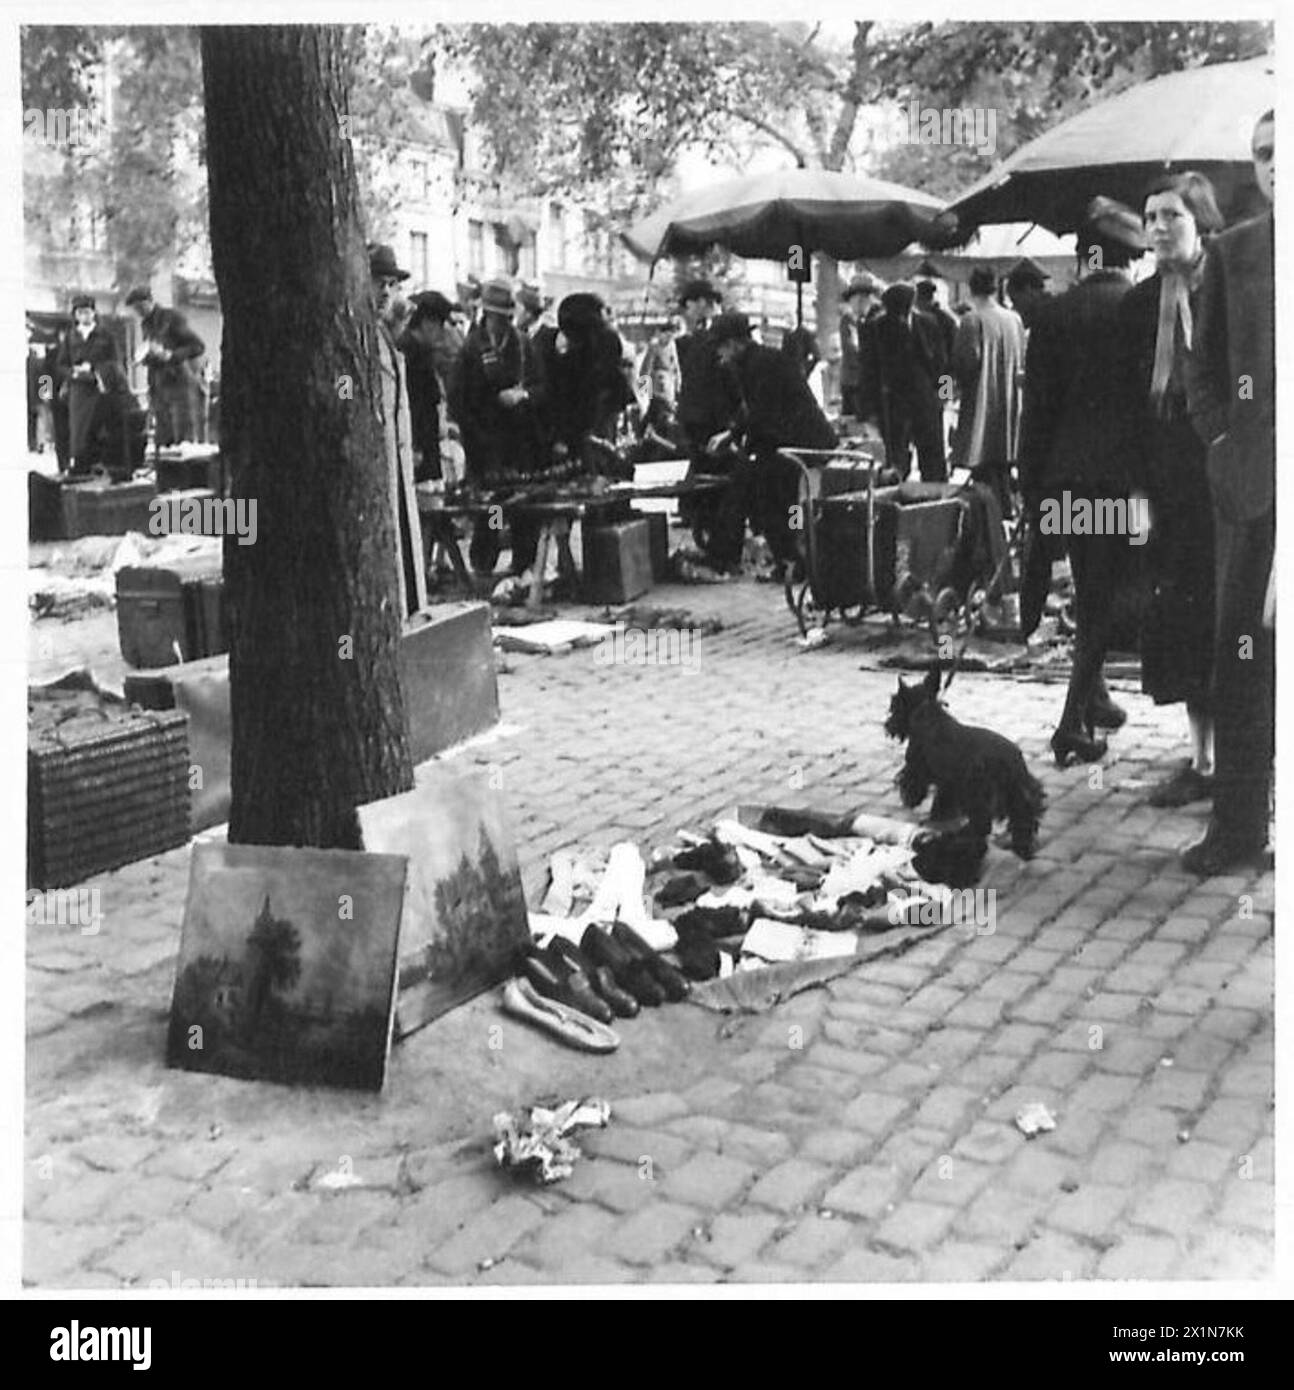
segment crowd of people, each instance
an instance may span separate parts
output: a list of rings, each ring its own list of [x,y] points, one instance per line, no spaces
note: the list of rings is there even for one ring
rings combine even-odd
[[[1035,518],[1049,498],[1146,504],[1148,536],[1075,530],[1059,539],[1036,534],[1040,550],[1058,541],[1069,559],[1075,589],[1076,635],[1069,687],[1052,744],[1058,762],[1095,762],[1107,752],[1102,730],[1118,729],[1127,717],[1107,692],[1101,670],[1120,614],[1139,578],[1146,599],[1137,614],[1143,688],[1157,703],[1185,705],[1192,756],[1151,794],[1152,805],[1171,807],[1212,799],[1212,816],[1205,837],[1182,854],[1186,869],[1213,875],[1266,857],[1274,738],[1274,304],[1273,233],[1274,124],[1271,111],[1261,117],[1252,137],[1255,177],[1270,206],[1265,214],[1224,231],[1214,189],[1200,172],[1169,173],[1152,181],[1136,211],[1095,199],[1078,234],[1079,281],[1063,295],[1030,303],[1018,472],[1027,510]],[[1155,273],[1133,285],[1128,266],[1151,249]]]
[[[1002,280],[982,266],[969,276],[969,301],[950,313],[929,265],[911,282],[884,285],[866,273],[845,286],[839,334],[839,418],[827,418],[819,384],[823,355],[813,334],[797,327],[775,348],[707,280],[690,280],[678,291],[678,323],[656,337],[635,366],[605,304],[592,295],[568,295],[552,324],[536,287],[487,283],[469,322],[441,295],[413,296],[413,317],[397,339],[409,359],[411,397],[423,392],[423,469],[437,470],[437,446],[460,434],[469,481],[540,472],[572,459],[592,471],[607,463],[621,412],[638,399],[638,448],[687,458],[695,472],[727,474],[728,486],[715,498],[691,504],[688,518],[718,570],[739,566],[747,528],[764,537],[781,574],[799,564],[791,524],[799,477],[780,450],[833,450],[843,435],[874,439],[892,477],[935,483],[961,470],[1030,541],[1024,572],[1049,584],[1052,560],[1067,557],[1073,582],[1074,653],[1070,681],[1051,744],[1058,765],[1099,761],[1127,713],[1111,699],[1103,674],[1106,654],[1129,613],[1141,651],[1144,690],[1156,703],[1184,705],[1192,756],[1152,791],[1151,804],[1170,808],[1212,798],[1209,832],[1183,855],[1190,870],[1213,874],[1266,855],[1274,735],[1274,363],[1271,213],[1225,231],[1213,188],[1202,173],[1164,174],[1146,189],[1140,209],[1096,197],[1077,232],[1077,282],[1059,295],[1036,263],[1022,259]],[[1096,515],[1148,518],[1145,530],[1075,526],[1050,535],[1039,519],[1059,497]],[[1274,161],[1271,113],[1255,129],[1253,156],[1258,185],[1271,201]],[[472,543],[473,564],[491,573],[499,555],[498,533],[480,528]],[[515,529],[513,568],[533,563],[534,537]],[[1131,269],[1150,250],[1155,271],[1135,283]],[[957,402],[956,424],[949,439],[947,408]],[[429,317],[438,334],[418,336]]]

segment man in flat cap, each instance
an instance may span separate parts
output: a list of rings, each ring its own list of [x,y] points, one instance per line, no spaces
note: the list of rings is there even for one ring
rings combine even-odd
[[[1213,703],[1215,714],[1215,770],[1213,812],[1205,837],[1182,853],[1182,863],[1189,871],[1209,877],[1266,861],[1274,738],[1275,651],[1273,578],[1275,530],[1275,463],[1274,222],[1271,208],[1274,186],[1274,113],[1269,110],[1256,122],[1251,149],[1256,181],[1269,210],[1220,234],[1207,251],[1193,346],[1187,369],[1189,411],[1198,435],[1210,446],[1207,463],[1213,512],[1217,575]]]
[[[143,343],[136,359],[147,368],[149,402],[154,418],[156,446],[166,447],[193,439],[197,434],[195,412],[198,384],[195,372],[197,360],[206,351],[202,339],[190,329],[184,316],[177,311],[157,305],[148,286],[137,286],[127,294],[126,305],[134,309],[139,319]]]
[[[719,293],[705,279],[693,279],[683,284],[679,292],[679,306],[685,330],[674,343],[680,374],[677,414],[694,470],[705,471],[708,443],[731,423],[736,405],[731,381],[721,369],[709,326],[721,301]]]
[[[799,474],[777,452],[783,448],[832,450],[839,440],[794,363],[783,353],[752,341],[752,327],[746,315],[732,310],[719,316],[711,332],[721,364],[733,371],[739,390],[739,408],[733,432],[741,439],[743,454],[723,503],[718,531],[716,561],[730,567],[739,563],[747,516],[753,531],[765,537],[777,565],[784,573],[797,563],[795,539],[791,527],[791,508],[797,503]]]
[[[1136,481],[1127,444],[1131,408],[1118,305],[1131,288],[1130,265],[1144,254],[1147,244],[1140,218],[1130,209],[1106,197],[1091,201],[1077,235],[1079,283],[1041,307],[1028,337],[1019,462],[1021,489],[1040,536],[1044,499],[1069,498],[1072,503],[1087,501],[1094,514],[1124,514]],[[1128,534],[1089,534],[1076,530],[1055,539],[1070,559],[1075,593],[1076,632],[1068,693],[1051,745],[1058,764],[1099,761],[1107,743],[1096,731],[1121,727],[1127,714],[1111,701],[1103,676],[1103,664],[1114,630],[1117,596],[1132,583],[1134,551]]]

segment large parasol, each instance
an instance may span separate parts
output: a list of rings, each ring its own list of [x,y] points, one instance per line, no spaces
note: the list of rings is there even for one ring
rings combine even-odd
[[[1250,139],[1256,119],[1275,104],[1275,59],[1271,56],[1209,65],[1153,79],[1091,106],[1022,147],[948,205],[946,218],[955,217],[962,232],[984,223],[1035,222],[1058,234],[1075,230],[1091,197],[1104,194],[1139,209],[1147,182],[1166,170],[1198,169],[1213,181],[1224,214],[1232,221],[1260,210],[1263,205],[1251,172]]]
[[[679,198],[622,233],[623,241],[636,255],[653,263],[664,256],[696,253],[718,244],[741,257],[774,260],[793,266],[795,249],[800,247],[805,268],[814,251],[845,261],[893,255],[916,240],[948,241],[935,219],[944,207],[943,201],[914,189],[868,177],[816,169],[792,168],[729,180]]]

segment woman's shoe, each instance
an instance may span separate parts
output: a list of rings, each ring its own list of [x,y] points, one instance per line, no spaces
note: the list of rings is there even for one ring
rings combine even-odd
[[[620,1040],[615,1032],[601,1023],[538,992],[527,978],[515,978],[506,984],[502,993],[502,1007],[506,1013],[531,1023],[571,1046],[583,1051],[606,1053],[616,1050]]]
[[[1211,800],[1213,793],[1213,778],[1198,771],[1188,762],[1154,788],[1147,798],[1147,804],[1157,809],[1181,807],[1199,801]]]
[[[1099,761],[1107,751],[1106,739],[1091,736],[1082,730],[1057,729],[1050,742],[1057,767],[1064,768],[1076,762],[1090,763]]]

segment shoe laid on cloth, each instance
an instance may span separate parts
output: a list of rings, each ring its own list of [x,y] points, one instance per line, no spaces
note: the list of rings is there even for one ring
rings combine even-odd
[[[1240,841],[1223,836],[1211,825],[1204,838],[1185,849],[1180,856],[1181,866],[1189,872],[1204,877],[1222,876],[1238,869],[1271,869],[1273,855],[1262,840]]]
[[[514,978],[504,986],[501,1001],[504,1012],[533,1024],[571,1047],[594,1053],[610,1053],[618,1048],[620,1039],[613,1030],[594,1019],[538,993],[526,978]]]
[[[1057,767],[1064,768],[1075,762],[1098,762],[1107,752],[1106,739],[1092,736],[1081,730],[1057,729],[1050,742]]]
[[[1147,804],[1156,808],[1177,808],[1196,802],[1212,799],[1213,791],[1213,778],[1199,772],[1188,762],[1156,786],[1147,797]]]

